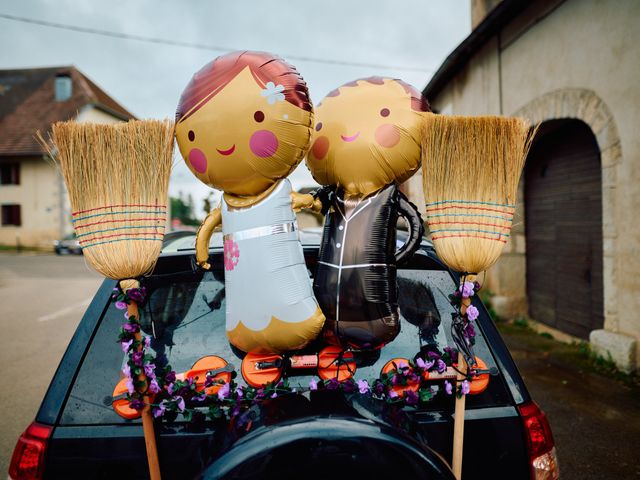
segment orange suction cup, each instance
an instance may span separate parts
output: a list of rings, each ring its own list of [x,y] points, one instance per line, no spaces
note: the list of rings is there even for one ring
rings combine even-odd
[[[184,374],[185,381],[194,377],[196,385],[196,389],[199,393],[204,390],[207,395],[216,394],[223,384],[217,383],[205,389],[205,384],[208,372],[212,372],[214,380],[222,380],[226,383],[230,383],[232,379],[232,369],[223,370],[228,366],[228,362],[222,358],[217,356],[207,356],[201,358],[193,364],[190,370]]]
[[[356,370],[356,366],[353,352],[349,351],[344,351],[340,346],[329,346],[320,351],[318,355],[318,374],[321,379],[328,380],[332,378],[336,378],[341,382],[345,381],[353,376]]]
[[[407,385],[401,385],[399,384],[392,387],[391,390],[393,391],[401,397],[403,396],[404,392],[409,391],[415,392],[419,390],[420,384],[419,378],[417,381],[411,381],[407,380]],[[385,364],[381,371],[382,375],[388,373],[394,370],[398,370],[399,365],[402,363],[409,366],[409,360],[405,358],[393,358]]]
[[[482,375],[472,377],[472,380],[470,386],[470,395],[478,394],[484,391],[488,386],[490,378],[490,374],[480,374]],[[481,370],[486,370],[487,368],[486,363],[478,357],[474,357],[477,363],[477,368]]]
[[[251,387],[259,388],[271,382],[276,382],[281,378],[285,363],[282,356],[275,354],[262,354],[249,352],[242,361],[241,372],[244,379]]]
[[[130,408],[129,401],[125,398],[128,391],[126,384],[127,378],[125,377],[120,380],[115,387],[112,396],[112,405],[115,412],[120,416],[126,419],[135,419],[141,417],[141,411]]]

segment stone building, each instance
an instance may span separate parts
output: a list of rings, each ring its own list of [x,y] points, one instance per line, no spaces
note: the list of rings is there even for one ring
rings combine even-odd
[[[637,369],[640,320],[636,314],[640,309],[640,224],[632,216],[640,206],[640,117],[637,110],[640,103],[640,2],[629,0],[605,2],[595,0],[471,1],[473,31],[449,56],[423,90],[437,113],[469,115],[512,115],[525,117],[540,125],[522,177],[512,239],[498,265],[488,272],[488,287],[495,293],[494,302],[500,314],[509,317],[527,316],[557,331],[582,339],[589,339],[597,352],[610,355],[622,368]],[[408,187],[417,203],[422,193],[418,175]]]
[[[110,97],[76,68],[71,66],[46,68],[11,70],[0,70],[0,245],[53,248],[53,241],[71,234],[69,203],[62,177],[34,136],[39,130],[46,139],[52,124],[57,121],[75,120],[81,122],[112,123],[124,121],[133,118],[132,114]]]

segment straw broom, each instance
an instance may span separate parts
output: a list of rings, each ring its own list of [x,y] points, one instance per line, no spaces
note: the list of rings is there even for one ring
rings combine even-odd
[[[422,167],[427,219],[434,246],[439,257],[449,268],[462,273],[461,282],[468,281],[473,282],[479,273],[486,270],[496,262],[508,240],[516,204],[517,187],[534,131],[524,119],[501,117],[469,117],[426,114],[423,121],[422,150],[423,162]],[[452,468],[457,479],[461,478],[465,396],[456,397]],[[459,351],[458,368],[462,371],[457,382],[463,381],[468,370],[463,354]],[[459,311],[463,316],[471,302],[470,298],[463,298]]]
[[[166,225],[168,184],[172,160],[173,138],[173,121],[146,120],[110,125],[68,122],[56,122],[51,129],[54,148],[50,150],[51,156],[60,165],[69,194],[72,208],[72,223],[87,263],[104,276],[119,281],[122,291],[140,287],[139,278],[151,272],[159,255]],[[160,480],[160,474],[155,435],[149,399],[145,396],[142,420],[151,480]],[[139,318],[138,304],[132,300],[128,306],[129,317]],[[139,390],[143,394],[147,388],[147,379],[142,371],[137,380],[145,386]],[[136,334],[137,345],[142,348],[142,335],[139,330]],[[40,141],[47,146],[41,136]]]

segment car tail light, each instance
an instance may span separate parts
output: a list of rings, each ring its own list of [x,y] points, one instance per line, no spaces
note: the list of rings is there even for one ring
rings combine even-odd
[[[43,478],[45,454],[48,440],[54,427],[32,422],[19,438],[13,453],[9,469],[9,478],[12,480],[39,480]]]
[[[544,413],[535,402],[530,402],[518,406],[524,425],[525,433],[527,440],[532,480],[557,480],[559,477],[559,469],[553,437],[548,421]]]

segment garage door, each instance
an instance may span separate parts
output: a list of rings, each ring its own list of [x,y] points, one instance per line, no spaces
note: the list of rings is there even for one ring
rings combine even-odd
[[[525,213],[527,244],[527,289],[530,315],[533,319],[587,340],[590,330],[603,327],[602,231],[601,169],[599,149],[590,128],[581,121],[549,122],[542,127],[532,148],[525,169]]]

